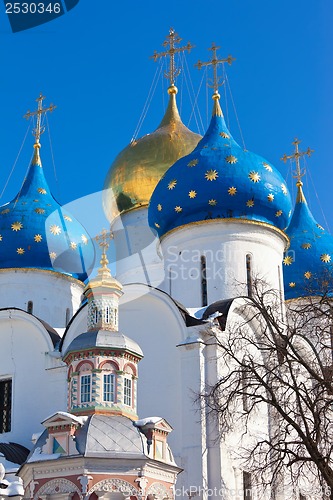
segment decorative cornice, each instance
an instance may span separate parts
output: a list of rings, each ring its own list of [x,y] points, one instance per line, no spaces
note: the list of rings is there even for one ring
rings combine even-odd
[[[99,357],[99,356],[107,358],[123,358],[129,361],[138,363],[142,358],[134,354],[130,351],[125,348],[112,348],[107,347],[89,348],[78,350],[72,351],[68,351],[62,359],[68,364],[74,361],[78,361],[80,360],[87,359],[86,353],[88,352],[90,357]],[[72,375],[77,374],[76,372],[73,372]]]
[[[258,221],[242,218],[218,218],[214,219],[209,219],[207,220],[190,222],[186,224],[177,227],[167,232],[160,237],[160,242],[168,236],[176,232],[192,226],[207,225],[207,224],[218,223],[228,224],[232,223],[237,224],[249,224],[264,227],[273,231],[277,233],[285,240],[286,244],[286,248],[287,250],[290,244],[290,240],[286,233],[280,229],[273,225],[265,222]]]
[[[78,279],[66,274],[57,271],[38,268],[27,268],[21,267],[23,268],[6,268],[0,269],[0,273],[11,272],[20,272],[22,271],[26,273],[31,272],[35,273],[38,272],[42,272],[40,273],[55,275],[60,277],[75,284],[77,284],[81,287],[84,287],[84,282]]]
[[[110,479],[105,479],[97,483],[92,487],[88,491],[87,495],[91,495],[93,493],[97,491],[114,492],[119,492],[125,494],[128,496],[138,496],[140,493],[140,491],[127,481],[115,478]]]

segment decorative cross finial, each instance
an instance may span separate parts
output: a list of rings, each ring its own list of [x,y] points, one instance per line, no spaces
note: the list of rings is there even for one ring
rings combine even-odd
[[[155,61],[159,58],[166,56],[170,57],[169,71],[164,74],[165,77],[170,80],[170,86],[174,86],[176,77],[180,74],[180,70],[175,67],[175,54],[177,53],[184,52],[186,49],[189,53],[194,46],[189,42],[186,46],[180,47],[175,47],[176,44],[179,44],[182,39],[180,38],[173,28],[170,28],[168,37],[163,44],[164,48],[169,46],[169,49],[165,51],[158,53],[156,50],[151,58]]]
[[[214,88],[214,93],[217,94],[218,92],[218,87],[222,85],[223,83],[224,82],[220,83],[220,77],[218,77],[217,70],[219,64],[222,64],[227,63],[231,65],[233,61],[237,60],[230,55],[227,58],[223,59],[218,59],[217,55],[217,51],[220,47],[215,45],[215,43],[213,43],[211,48],[207,49],[213,52],[213,55],[211,61],[206,62],[202,62],[199,60],[197,64],[194,66],[197,66],[199,70],[203,67],[208,66],[213,66],[213,83],[212,87]]]
[[[33,135],[34,135],[36,140],[36,144],[39,144],[41,135],[45,132],[45,127],[41,125],[41,120],[42,114],[43,114],[49,111],[51,112],[57,107],[52,104],[47,108],[43,108],[43,100],[46,98],[44,97],[41,92],[39,96],[36,100],[37,103],[38,101],[38,107],[36,111],[32,112],[28,111],[24,116],[24,118],[28,119],[32,117],[33,116],[37,116],[37,121],[36,126],[33,131]]]
[[[113,233],[110,231],[105,230],[107,229],[103,229],[100,234],[95,236],[95,240],[98,244],[100,247],[102,251],[101,259],[100,261],[101,267],[98,272],[99,275],[105,275],[105,277],[107,277],[111,276],[110,270],[109,270],[107,266],[109,262],[106,254],[108,249],[110,245],[110,243],[113,238]]]
[[[302,186],[303,184],[301,180],[301,179],[305,174],[305,169],[302,170],[300,166],[300,158],[306,155],[310,157],[311,155],[314,151],[309,148],[305,151],[303,152],[299,151],[299,147],[298,147],[301,141],[298,140],[296,137],[292,144],[295,146],[295,152],[291,155],[286,155],[286,154],[280,159],[285,162],[289,159],[293,161],[295,161],[296,165],[295,178],[297,178],[297,186]]]

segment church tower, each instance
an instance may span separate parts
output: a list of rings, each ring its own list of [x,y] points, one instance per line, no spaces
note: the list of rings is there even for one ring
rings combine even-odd
[[[309,208],[303,189],[302,178],[305,174],[300,165],[300,159],[305,155],[310,156],[312,152],[309,147],[304,153],[299,150],[300,140],[296,139],[293,144],[295,148],[294,154],[281,158],[285,161],[290,160],[296,163],[297,195],[294,211],[290,224],[286,232],[290,240],[290,246],[284,256],[283,262],[284,274],[285,297],[289,301],[294,301],[298,299],[309,297],[323,297],[332,294],[333,258],[333,237],[325,231],[323,227],[315,220]]]
[[[26,177],[16,197],[10,202],[0,207],[0,308],[9,307],[19,308],[37,316],[55,328],[64,328],[80,306],[84,283],[94,264],[94,247],[84,227],[54,199],[45,177],[40,154],[41,144],[40,140],[45,128],[42,121],[46,113],[54,110],[56,106],[43,107],[44,96],[40,95],[37,100],[38,106],[37,111],[26,113],[26,118],[36,120],[34,131],[35,140],[33,157]]]
[[[91,280],[84,290],[84,294],[88,302],[88,331],[81,334],[73,340],[64,353],[63,360],[68,366],[68,410],[75,415],[106,414],[126,415],[134,420],[137,418],[137,391],[138,363],[143,357],[142,351],[138,344],[118,331],[118,311],[119,299],[122,294],[122,286],[117,280],[113,278],[107,266],[108,262],[106,254],[111,236],[109,232],[104,230],[97,238],[102,249],[101,264],[96,277]]]
[[[176,78],[180,71],[175,66],[175,54],[193,49],[190,43],[182,47],[178,47],[181,40],[172,28],[170,32],[163,45],[165,50],[152,56],[155,61],[163,57],[168,57],[170,61],[169,70],[165,76],[169,79],[168,95],[169,101],[165,114],[160,124],[155,131],[131,142],[125,149],[120,152],[112,164],[107,175],[104,186],[103,201],[105,214],[111,223],[116,251],[117,267],[117,277],[122,284],[139,282],[158,287],[163,279],[164,272],[160,257],[156,250],[156,239],[148,226],[148,207],[150,198],[157,184],[171,165],[177,160],[192,151],[202,137],[191,131],[182,123],[177,106],[176,98],[178,90],[175,84]]]

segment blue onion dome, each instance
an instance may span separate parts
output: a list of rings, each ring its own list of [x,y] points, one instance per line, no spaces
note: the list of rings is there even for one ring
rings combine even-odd
[[[286,299],[290,299],[309,296],[315,296],[327,294],[332,285],[333,269],[333,236],[327,233],[321,225],[316,222],[309,208],[302,189],[302,182],[298,180],[297,184],[298,192],[294,212],[289,226],[286,232],[290,239],[290,247],[284,257],[283,264],[283,268],[285,295]]]
[[[149,225],[162,236],[169,231],[186,224],[213,219],[241,219],[266,223],[281,229],[287,228],[291,212],[291,198],[282,176],[272,165],[263,158],[240,147],[232,137],[226,125],[219,102],[219,95],[216,91],[213,96],[214,102],[213,115],[208,130],[193,152],[177,161],[166,173],[158,184],[151,197],[149,211]]]
[[[34,155],[26,177],[21,189],[15,199],[0,207],[0,269],[17,268],[21,269],[30,268],[49,270],[69,275],[82,281],[86,279],[93,267],[95,256],[94,246],[88,234],[82,225],[69,213],[59,205],[52,195],[44,175],[39,151],[41,146],[38,139],[34,145]]]

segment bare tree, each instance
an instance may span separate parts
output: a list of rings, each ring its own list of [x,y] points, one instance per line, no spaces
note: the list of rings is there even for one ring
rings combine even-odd
[[[321,280],[323,287],[322,296],[310,297],[287,303],[286,311],[276,290],[268,290],[266,284],[257,279],[253,283],[252,296],[235,299],[231,319],[215,318],[212,339],[207,343],[216,346],[220,375],[218,382],[207,389],[201,397],[209,412],[217,417],[221,438],[227,437],[230,431],[240,432],[242,445],[239,450],[245,469],[251,472],[261,486],[274,485],[278,489],[281,483],[288,484],[298,491],[306,491],[310,487],[319,486],[320,493],[311,493],[311,498],[333,498],[333,399],[332,366],[333,286],[332,280]]]

